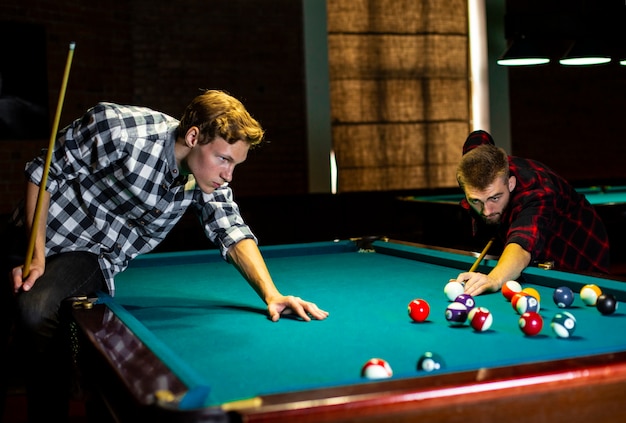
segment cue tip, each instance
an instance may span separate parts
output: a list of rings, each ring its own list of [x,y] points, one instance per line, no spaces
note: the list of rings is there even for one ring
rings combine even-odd
[[[69,48],[70,50],[74,50],[76,45],[76,43],[72,41],[73,42],[70,42]]]

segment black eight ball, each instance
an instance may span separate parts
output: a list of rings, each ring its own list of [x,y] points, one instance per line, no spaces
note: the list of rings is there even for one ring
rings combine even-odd
[[[617,308],[617,300],[615,296],[611,294],[603,294],[598,297],[597,301],[596,306],[599,312],[604,315],[608,315],[614,313]]]

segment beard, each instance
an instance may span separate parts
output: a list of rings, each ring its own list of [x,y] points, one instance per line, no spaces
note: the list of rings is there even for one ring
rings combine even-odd
[[[481,216],[485,224],[494,226],[499,225],[501,221],[502,215],[501,213],[496,213],[489,216]]]

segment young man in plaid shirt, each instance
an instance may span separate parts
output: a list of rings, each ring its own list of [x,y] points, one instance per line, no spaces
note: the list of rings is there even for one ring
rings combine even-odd
[[[499,290],[504,282],[519,278],[525,268],[532,264],[552,262],[557,270],[609,273],[609,243],[605,226],[590,203],[565,180],[540,162],[507,155],[503,149],[496,147],[492,138],[486,131],[474,131],[466,140],[463,150],[463,156],[457,170],[457,179],[466,196],[460,205],[472,214],[475,235],[482,230],[501,240],[504,248],[496,266],[487,274],[476,272],[464,272],[457,277],[457,281],[465,283],[465,292],[472,295]]]
[[[114,295],[116,274],[124,270],[135,256],[149,252],[161,242],[189,207],[198,214],[207,237],[220,248],[223,258],[233,264],[265,303],[271,320],[277,321],[282,313],[294,313],[303,320],[324,319],[329,315],[314,304],[298,297],[282,295],[274,284],[257,246],[255,237],[243,220],[228,184],[232,180],[234,168],[246,159],[249,150],[262,142],[265,132],[239,101],[223,92],[210,90],[196,97],[186,109],[180,121],[148,108],[100,103],[60,132],[57,138],[44,197],[41,223],[38,227],[33,259],[28,275],[23,274],[23,266],[13,267],[12,276],[18,329],[27,351],[29,416],[31,421],[61,421],[67,410],[67,401],[62,401],[64,377],[59,336],[61,302],[68,297],[87,295],[100,290]],[[26,166],[27,184],[24,219],[26,232],[30,232],[45,158],[38,157]]]

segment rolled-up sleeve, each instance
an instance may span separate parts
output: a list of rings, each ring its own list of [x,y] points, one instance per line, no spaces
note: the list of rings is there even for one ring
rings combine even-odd
[[[244,221],[239,211],[239,207],[233,199],[232,190],[228,187],[222,187],[209,194],[199,192],[198,205],[199,215],[206,235],[220,250],[223,258],[227,260],[227,252],[231,246],[244,239],[251,239],[258,243],[257,239],[249,227]]]

